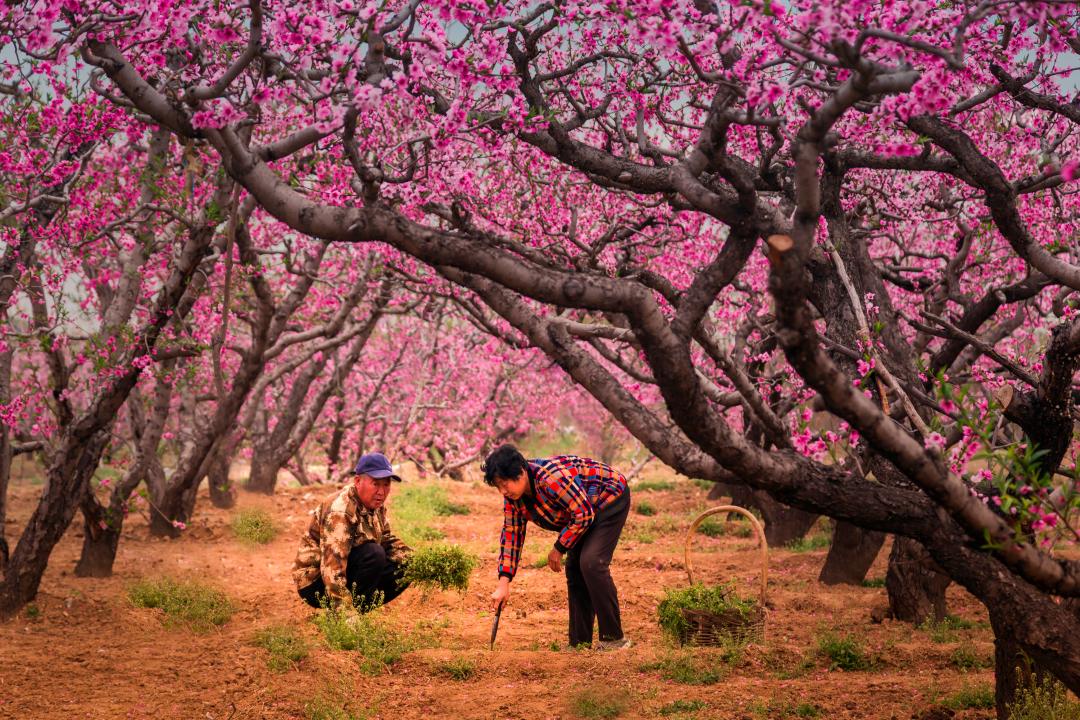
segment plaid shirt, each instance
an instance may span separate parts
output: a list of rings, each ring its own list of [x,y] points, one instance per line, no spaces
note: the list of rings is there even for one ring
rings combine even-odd
[[[598,512],[622,496],[627,489],[627,482],[624,476],[607,465],[590,459],[569,455],[529,461],[528,472],[532,494],[515,501],[504,499],[504,523],[500,539],[499,574],[512,579],[518,568],[528,520],[548,529],[559,530],[559,535],[554,547],[563,554],[574,546],[592,524]]]

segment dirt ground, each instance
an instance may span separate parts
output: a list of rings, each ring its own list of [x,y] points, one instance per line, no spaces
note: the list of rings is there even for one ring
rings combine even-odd
[[[289,573],[306,512],[333,487],[285,488],[272,498],[241,493],[238,508],[260,507],[273,513],[281,530],[271,544],[250,547],[235,540],[228,524],[235,511],[216,510],[204,497],[188,530],[178,541],[150,538],[144,519],[135,515],[127,524],[111,579],[77,579],[72,571],[82,542],[79,518],[54,552],[33,611],[0,626],[0,718],[182,718],[189,719],[312,718],[313,701],[353,707],[355,717],[386,718],[554,718],[613,717],[577,700],[611,697],[623,701],[620,717],[758,719],[809,717],[910,720],[932,707],[993,684],[991,669],[958,670],[958,651],[974,652],[981,664],[992,656],[992,635],[981,605],[956,585],[948,593],[949,612],[966,621],[961,628],[930,630],[892,621],[873,624],[870,610],[885,603],[882,587],[828,587],[816,582],[827,549],[770,551],[768,593],[771,607],[764,644],[750,645],[731,669],[714,649],[695,649],[695,656],[727,673],[713,685],[690,685],[664,679],[661,664],[679,653],[660,633],[655,608],[665,588],[686,586],[682,538],[694,514],[709,506],[704,488],[672,476],[674,489],[634,492],[635,506],[645,501],[659,512],[650,518],[633,511],[612,565],[631,649],[612,653],[565,650],[566,602],[563,576],[533,566],[555,537],[531,526],[522,569],[514,583],[494,653],[487,646],[491,619],[486,600],[494,585],[501,502],[495,491],[476,482],[442,482],[452,499],[469,507],[469,515],[436,518],[432,525],[482,558],[467,593],[437,592],[426,597],[412,589],[385,609],[386,617],[403,630],[423,626],[431,640],[376,677],[362,674],[355,654],[328,649],[311,619],[315,612],[298,600]],[[134,580],[166,576],[197,579],[225,590],[239,609],[222,628],[203,634],[163,623],[162,611],[132,607],[125,592]],[[759,570],[755,539],[740,536],[733,530],[718,539],[696,534],[692,542],[695,569],[709,582],[733,580],[752,595]],[[272,672],[267,665],[267,652],[252,643],[258,629],[281,623],[293,624],[309,642],[311,653],[288,672]],[[833,669],[819,651],[820,637],[831,631],[853,634],[873,661],[870,670],[849,672]],[[16,538],[41,488],[26,482],[13,485],[7,537]],[[476,672],[464,682],[437,671],[450,660],[472,665]],[[958,709],[955,719],[991,718],[990,710]],[[887,552],[882,552],[868,577],[883,578]]]

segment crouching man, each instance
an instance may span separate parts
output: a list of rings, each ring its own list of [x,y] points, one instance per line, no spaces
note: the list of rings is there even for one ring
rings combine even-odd
[[[319,607],[322,598],[334,608],[350,601],[363,611],[380,602],[388,602],[400,595],[407,585],[400,577],[400,566],[413,551],[392,534],[384,505],[391,489],[391,481],[402,481],[382,453],[370,453],[359,457],[352,481],[336,494],[325,499],[312,513],[312,518],[300,544],[292,573],[300,597],[313,607]]]

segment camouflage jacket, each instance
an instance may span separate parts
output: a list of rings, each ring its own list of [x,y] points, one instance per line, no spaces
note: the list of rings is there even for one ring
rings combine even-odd
[[[370,511],[359,502],[354,486],[351,482],[335,495],[326,498],[312,513],[312,518],[302,538],[293,569],[293,578],[299,590],[309,586],[321,576],[331,603],[337,604],[349,598],[346,577],[346,568],[349,554],[353,547],[368,542],[377,542],[385,548],[389,559],[398,563],[411,553],[411,549],[391,532],[384,506]]]

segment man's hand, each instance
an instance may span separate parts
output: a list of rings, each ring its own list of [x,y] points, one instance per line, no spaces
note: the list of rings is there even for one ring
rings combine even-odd
[[[556,548],[552,548],[548,556],[548,566],[552,571],[557,573],[561,571],[562,567],[561,566],[562,555]]]
[[[508,600],[510,582],[509,578],[504,576],[499,578],[498,584],[491,596],[492,606],[492,611],[496,611]]]

